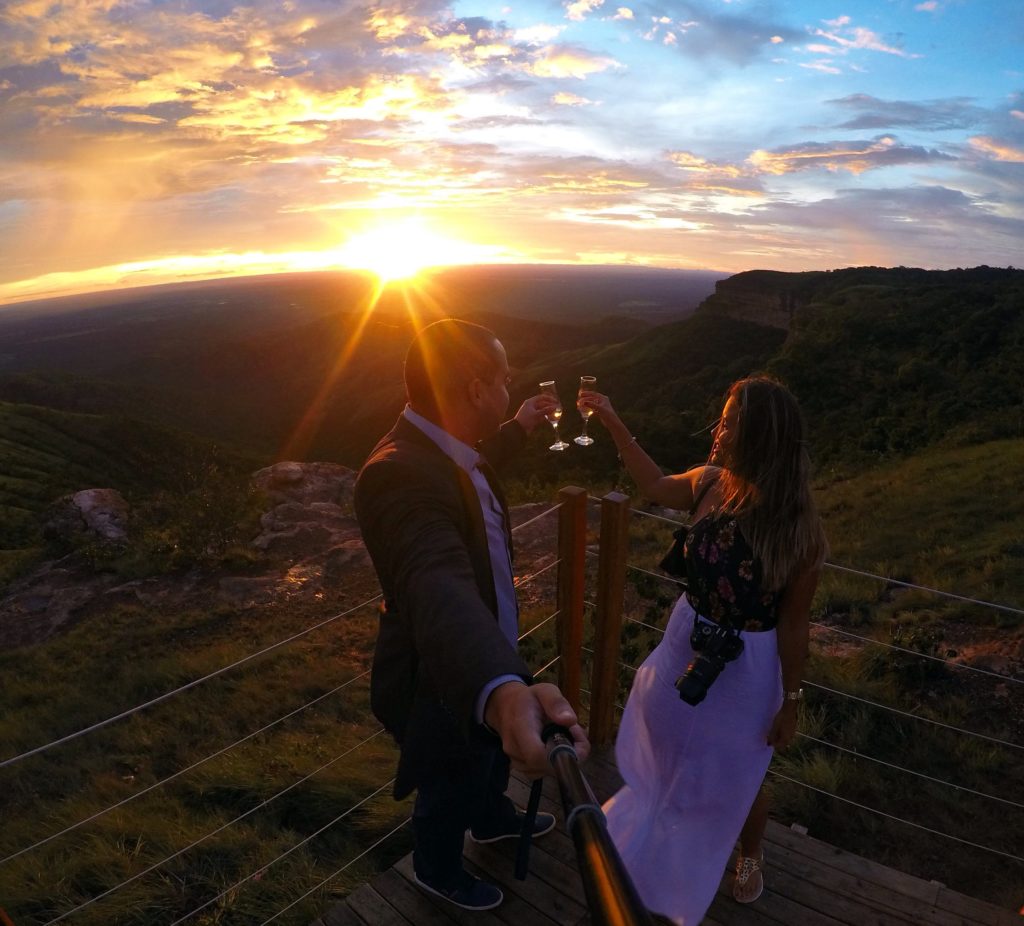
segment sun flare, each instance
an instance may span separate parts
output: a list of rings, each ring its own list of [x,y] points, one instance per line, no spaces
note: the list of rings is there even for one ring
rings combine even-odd
[[[338,263],[350,268],[367,270],[375,274],[383,284],[414,277],[422,271],[431,267],[482,262],[496,259],[496,252],[494,248],[449,237],[431,228],[423,221],[415,218],[374,227],[352,236],[337,251]]]

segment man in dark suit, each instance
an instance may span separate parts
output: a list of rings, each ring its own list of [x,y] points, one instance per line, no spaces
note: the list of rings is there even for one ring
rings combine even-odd
[[[549,770],[539,732],[548,721],[570,727],[582,758],[590,747],[572,709],[554,684],[533,684],[530,671],[517,654],[518,614],[512,576],[508,510],[493,470],[520,449],[553,400],[539,395],[525,401],[513,419],[501,424],[508,407],[509,368],[504,348],[491,331],[463,321],[446,318],[420,331],[406,356],[405,379],[409,403],[391,432],[379,442],[362,469],[355,487],[356,514],[385,596],[371,677],[371,705],[376,715],[401,746],[394,793],[397,800],[417,789],[413,816],[415,878],[423,888],[469,910],[491,909],[502,901],[500,889],[465,872],[462,859],[465,831],[479,842],[519,836],[523,816],[505,795],[510,764],[535,778]],[[552,816],[539,814],[533,832],[539,835],[555,825]]]

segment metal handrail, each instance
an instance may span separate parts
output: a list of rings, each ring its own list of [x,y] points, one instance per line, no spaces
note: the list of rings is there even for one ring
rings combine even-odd
[[[605,816],[588,783],[579,768],[577,755],[565,728],[546,729],[544,738],[548,747],[548,757],[559,785],[566,827],[574,842],[581,877],[593,926],[655,926],[655,922],[643,903],[607,831]]]

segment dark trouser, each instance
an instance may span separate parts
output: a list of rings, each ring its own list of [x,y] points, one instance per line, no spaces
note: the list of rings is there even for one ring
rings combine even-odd
[[[462,760],[456,765],[447,764],[434,775],[421,777],[413,810],[414,848],[414,868],[418,877],[436,886],[451,887],[463,868],[462,857],[465,831],[471,827],[482,832],[500,830],[516,821],[516,808],[504,792],[508,786],[509,762],[499,745],[477,744],[460,751]]]

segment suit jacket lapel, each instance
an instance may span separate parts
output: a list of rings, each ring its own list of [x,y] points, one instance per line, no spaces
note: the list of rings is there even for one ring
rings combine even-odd
[[[477,582],[485,601],[497,620],[498,610],[497,596],[491,563],[486,529],[478,493],[469,475],[457,464],[428,436],[404,417],[400,416],[393,430],[384,440],[410,442],[431,453],[437,459],[429,464],[448,468],[457,485],[464,511],[468,520],[471,540],[469,550]],[[495,493],[505,512],[506,528],[509,522],[504,498],[499,488]]]

